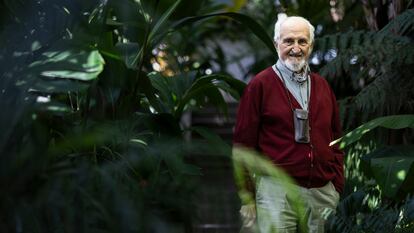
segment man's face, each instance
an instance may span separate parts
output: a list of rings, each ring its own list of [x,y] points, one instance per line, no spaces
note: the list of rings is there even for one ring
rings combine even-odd
[[[288,68],[294,71],[301,71],[308,59],[312,49],[313,44],[310,43],[309,27],[307,23],[300,20],[294,19],[287,19],[281,26],[280,32],[280,36],[279,41],[275,43],[278,53],[279,58],[283,61]]]

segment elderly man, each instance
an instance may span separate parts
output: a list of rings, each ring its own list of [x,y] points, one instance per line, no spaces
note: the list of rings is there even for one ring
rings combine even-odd
[[[309,232],[324,232],[325,213],[334,212],[344,185],[343,168],[343,153],[336,147],[329,147],[330,142],[341,136],[341,130],[336,100],[334,94],[325,79],[315,73],[310,72],[308,60],[313,47],[314,37],[314,27],[304,17],[285,17],[279,19],[275,26],[274,42],[279,58],[277,63],[256,75],[247,86],[241,99],[238,112],[233,142],[235,146],[247,147],[255,150],[266,156],[278,167],[282,169],[296,181],[297,192],[306,210],[299,214],[294,207],[296,200],[288,190],[279,181],[266,176],[256,178],[256,198],[257,224],[261,233],[278,232],[301,232],[305,229]],[[246,206],[242,206],[242,212],[246,212]]]

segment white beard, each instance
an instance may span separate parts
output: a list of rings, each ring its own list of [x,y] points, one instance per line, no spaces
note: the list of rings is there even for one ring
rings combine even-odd
[[[296,62],[292,61],[288,59],[286,59],[286,60],[282,62],[285,64],[287,68],[295,72],[298,72],[302,70],[306,64],[306,63],[305,59],[301,59],[300,61]]]
[[[285,66],[289,69],[294,72],[298,72],[302,70],[305,66],[307,63],[306,59],[304,58],[296,62],[297,61],[292,61],[287,58],[284,60],[281,59],[281,55],[279,53],[279,49],[277,52],[280,59]],[[312,50],[308,51],[311,52]]]

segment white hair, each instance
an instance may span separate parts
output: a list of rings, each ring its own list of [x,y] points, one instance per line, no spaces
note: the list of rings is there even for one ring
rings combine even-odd
[[[298,16],[292,16],[288,17],[285,13],[281,13],[279,14],[278,15],[278,19],[276,23],[275,22],[274,33],[274,41],[277,42],[279,41],[280,37],[280,33],[281,25],[288,19],[294,19],[301,20],[307,23],[309,27],[310,43],[312,44],[314,40],[314,33],[315,29],[313,25],[306,19],[302,17]]]

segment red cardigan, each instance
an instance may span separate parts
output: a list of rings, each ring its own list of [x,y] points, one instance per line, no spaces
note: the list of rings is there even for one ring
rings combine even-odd
[[[336,146],[329,147],[329,143],[335,139],[339,138],[342,132],[339,119],[338,108],[334,94],[325,79],[315,73],[311,73],[311,90],[309,108],[310,144],[300,144],[295,142],[294,137],[293,115],[282,80],[278,77],[271,66],[254,77],[247,86],[240,101],[234,135],[233,143],[252,148],[267,156],[277,165],[282,168],[297,181],[299,185],[309,188],[324,186],[327,182],[332,181],[337,191],[341,193],[344,185],[343,166],[343,152]],[[293,108],[302,108],[290,92],[289,93]]]

